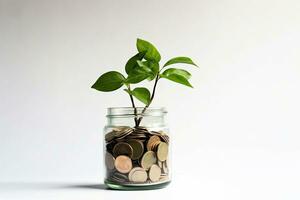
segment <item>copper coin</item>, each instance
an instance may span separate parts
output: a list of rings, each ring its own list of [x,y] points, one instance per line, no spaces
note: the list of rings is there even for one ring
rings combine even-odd
[[[160,141],[161,141],[159,136],[153,135],[155,136],[151,136],[147,143],[147,150],[150,151],[151,149],[151,147],[155,142]]]
[[[132,168],[132,162],[130,158],[127,156],[122,155],[118,156],[115,160],[115,167],[117,170],[118,171],[122,173],[128,173]]]
[[[157,142],[153,142],[151,146],[150,144],[150,149],[153,151],[157,151],[157,148],[161,142],[162,141],[155,141]]]

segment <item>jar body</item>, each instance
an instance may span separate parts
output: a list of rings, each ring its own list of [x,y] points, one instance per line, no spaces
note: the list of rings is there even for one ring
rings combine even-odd
[[[169,130],[165,122],[166,110],[163,108],[149,108],[144,113],[142,108],[138,108],[135,110],[132,108],[109,108],[107,117],[108,121],[104,129],[104,151],[105,175],[105,184],[112,189],[135,190],[155,189],[164,187],[170,183],[171,179],[171,164],[170,156],[171,158]]]

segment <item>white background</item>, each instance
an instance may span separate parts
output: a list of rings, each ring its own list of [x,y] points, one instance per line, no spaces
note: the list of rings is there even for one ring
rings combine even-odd
[[[271,0],[250,1],[240,0],[192,0],[147,0],[123,1],[109,0],[0,0],[0,199],[127,199],[162,199],[178,197],[196,199],[300,199],[300,129],[299,125],[300,49],[300,2],[290,0],[281,1]],[[164,106],[168,108],[169,122],[173,138],[173,183],[166,189],[153,191],[131,192],[106,191],[102,187],[102,129],[105,124],[106,107],[121,106],[130,106],[130,101],[122,90],[112,93],[101,93],[89,88],[101,73],[111,70],[122,71],[127,59],[136,53],[135,42],[137,36],[150,41],[158,47],[164,62],[169,58],[181,55],[191,56],[200,66],[199,70],[191,66],[186,66],[193,74],[192,89],[163,80],[159,84],[154,106]]]

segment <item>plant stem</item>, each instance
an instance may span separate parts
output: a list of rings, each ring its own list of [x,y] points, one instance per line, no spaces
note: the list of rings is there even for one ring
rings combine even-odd
[[[134,107],[134,112],[135,118],[134,119],[136,128],[138,125],[137,110],[137,109],[134,102],[133,96],[130,94],[129,94],[132,105],[133,109]],[[129,84],[128,87],[127,87],[129,91],[131,91],[130,86]]]
[[[156,89],[157,83],[159,79],[159,74],[157,74],[153,88],[151,98],[150,96],[150,100],[149,104],[146,105],[143,109],[140,115],[142,116],[138,118],[137,122],[137,126],[141,125],[140,124],[142,119],[143,119],[143,115],[148,107],[149,107],[152,102],[153,101]]]

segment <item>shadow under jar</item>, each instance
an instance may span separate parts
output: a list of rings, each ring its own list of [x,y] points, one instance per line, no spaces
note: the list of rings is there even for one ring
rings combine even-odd
[[[135,190],[158,189],[166,186],[171,182],[170,169],[170,147],[169,130],[165,122],[167,111],[163,108],[148,108],[142,115],[143,108],[137,108],[136,111],[132,108],[123,107],[125,108],[108,108],[107,120],[108,120],[104,130],[104,151],[105,169],[106,173],[105,178],[105,183],[109,188],[123,190]],[[139,125],[137,127],[135,121],[139,120],[140,119]]]

